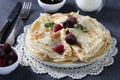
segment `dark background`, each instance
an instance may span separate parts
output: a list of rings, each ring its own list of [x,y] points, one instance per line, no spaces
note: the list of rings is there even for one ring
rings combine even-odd
[[[117,45],[119,51],[120,49],[120,0],[106,0],[105,4],[103,8],[99,13],[95,14],[87,14],[95,18],[104,25],[110,30],[112,36],[116,38],[118,42]],[[0,80],[58,80],[51,77],[47,74],[38,75],[32,72],[33,71],[29,68],[31,67],[25,67],[19,66],[17,69],[10,74],[2,76],[0,76]],[[82,79],[83,80],[120,80],[120,52],[118,52],[118,53],[114,58],[115,61],[114,64],[108,67],[105,67],[102,73],[96,76],[88,76]],[[26,0],[0,0],[0,27],[1,27],[7,18],[9,14],[17,2],[20,1],[22,2]],[[33,3],[32,7],[31,14],[28,20],[21,21],[19,25],[17,30],[17,34],[16,36],[23,32],[23,27],[28,24],[30,24],[39,16],[40,12],[44,12],[39,6],[37,2],[37,0],[29,0],[27,1],[32,1]],[[75,3],[75,0],[67,0],[67,1],[63,8],[62,8],[57,12],[65,12],[78,11],[78,8]],[[63,78],[60,80],[72,80],[72,78],[66,77],[67,78]],[[81,12],[80,12],[81,14],[86,15],[85,13]]]

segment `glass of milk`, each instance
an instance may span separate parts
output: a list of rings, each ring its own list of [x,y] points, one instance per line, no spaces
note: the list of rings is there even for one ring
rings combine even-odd
[[[104,2],[104,0],[76,0],[76,3],[77,5],[82,11],[87,12],[91,12],[95,11],[99,12],[103,6]]]

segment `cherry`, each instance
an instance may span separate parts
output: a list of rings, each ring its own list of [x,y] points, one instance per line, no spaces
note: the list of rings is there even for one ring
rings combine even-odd
[[[6,58],[7,56],[4,51],[4,50],[0,48],[0,57],[2,57]]]
[[[11,44],[5,43],[3,47],[6,54],[7,53],[8,53],[12,51],[12,49],[10,45]]]
[[[62,29],[62,26],[59,24],[55,24],[53,27],[53,31],[56,32]]]
[[[63,28],[73,28],[73,23],[72,25],[71,21],[68,20],[63,23]]]
[[[0,45],[0,48],[3,49],[3,45]]]
[[[17,60],[17,56],[15,52],[13,51],[11,51],[8,55],[9,59]]]
[[[68,19],[73,25],[77,23],[77,19],[75,17],[71,17]]]
[[[73,25],[77,23],[77,19],[74,17],[70,17],[68,20],[63,23],[63,28],[73,28],[75,26]]]
[[[4,57],[0,57],[0,67],[2,67],[6,66],[6,61]]]
[[[65,39],[68,44],[72,45],[76,44],[77,40],[75,36],[71,33],[70,33],[66,35]]]
[[[8,66],[12,64],[17,61],[17,57],[18,59],[17,55],[8,43],[3,44],[5,45],[0,45],[0,67],[3,67]]]
[[[0,48],[0,57],[3,57],[4,55],[4,53],[3,49]]]
[[[64,46],[61,44],[56,44],[54,48],[54,51],[60,54],[64,51]]]

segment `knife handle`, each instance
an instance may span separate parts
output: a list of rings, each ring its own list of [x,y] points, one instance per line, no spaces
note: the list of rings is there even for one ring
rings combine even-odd
[[[2,44],[6,41],[9,31],[11,24],[12,23],[8,20],[6,20],[0,32],[0,43],[2,43]]]

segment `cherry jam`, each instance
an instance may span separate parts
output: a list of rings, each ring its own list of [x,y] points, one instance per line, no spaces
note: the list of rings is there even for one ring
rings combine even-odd
[[[40,0],[44,3],[49,4],[56,4],[62,2],[64,0]]]

